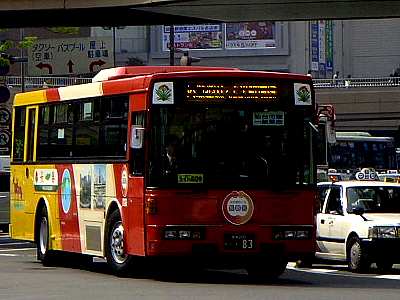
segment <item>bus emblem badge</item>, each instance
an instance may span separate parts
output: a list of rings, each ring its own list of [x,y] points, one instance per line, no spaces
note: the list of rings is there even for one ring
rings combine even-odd
[[[222,203],[222,208],[223,214],[226,220],[231,223],[235,225],[241,225],[247,223],[251,218],[253,214],[254,208],[253,202],[250,196],[245,193],[246,192],[240,191],[233,191],[225,197]]]

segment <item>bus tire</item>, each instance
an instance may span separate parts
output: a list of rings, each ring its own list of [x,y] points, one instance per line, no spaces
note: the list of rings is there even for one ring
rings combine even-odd
[[[37,250],[37,259],[41,261],[43,265],[51,265],[54,259],[53,254],[51,250],[49,250],[50,238],[50,229],[47,209],[44,205],[40,210],[40,214],[38,215],[37,224],[38,228],[37,229],[37,238],[36,242]]]
[[[253,261],[249,263],[246,269],[250,278],[257,280],[272,280],[276,279],[283,274],[286,268],[288,261],[286,258],[276,258],[276,257],[272,259],[271,258],[269,263],[266,264],[261,261]],[[267,257],[263,259],[268,259]]]
[[[110,267],[115,274],[119,276],[125,275],[128,271],[132,260],[132,256],[126,254],[125,242],[124,237],[124,230],[120,214],[118,210],[114,210],[110,215],[108,219],[107,233],[106,238],[105,251],[107,262]]]
[[[369,262],[366,254],[364,249],[361,244],[361,243],[359,239],[360,238],[354,237],[349,241],[347,254],[348,266],[350,270],[351,271],[357,273],[365,272],[370,266],[370,262]]]

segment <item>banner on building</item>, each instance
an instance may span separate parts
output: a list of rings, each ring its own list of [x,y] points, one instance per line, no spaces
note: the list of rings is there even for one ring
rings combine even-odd
[[[331,20],[329,20],[325,22],[325,26],[326,44],[326,71],[332,72],[333,70],[333,21]]]
[[[253,22],[231,23],[226,23],[225,48],[228,49],[259,49],[272,48],[276,47],[276,43],[275,22],[267,21],[262,22]]]
[[[311,28],[310,32],[311,38],[310,36],[311,42],[311,70],[314,71],[318,71],[319,69],[319,30],[318,21],[311,21],[311,25],[310,23]]]
[[[311,71],[317,72],[319,77],[326,77],[328,74],[333,72],[333,43],[334,45],[333,36],[333,21],[329,20],[329,21],[320,20],[318,21],[310,21],[310,44],[311,50],[310,57]]]
[[[222,24],[200,24],[198,25],[184,25],[174,26],[174,44],[175,48],[186,49],[197,49],[201,50],[208,49],[222,49]],[[163,51],[169,51],[170,35],[170,26],[163,26]]]
[[[325,50],[326,52],[325,41],[325,21],[321,20],[319,22],[319,72],[320,76],[324,77],[326,72],[326,67],[325,69],[326,63],[326,55]]]

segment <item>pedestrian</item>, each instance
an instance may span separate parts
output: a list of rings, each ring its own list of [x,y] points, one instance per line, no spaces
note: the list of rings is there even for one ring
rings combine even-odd
[[[394,77],[400,77],[400,64],[399,67],[396,68],[393,73]]]
[[[338,83],[339,71],[336,71],[333,76],[333,83],[334,85],[338,85]]]
[[[351,77],[350,73],[348,76],[347,74],[347,77],[345,81],[345,88],[349,88],[351,83],[350,79]]]

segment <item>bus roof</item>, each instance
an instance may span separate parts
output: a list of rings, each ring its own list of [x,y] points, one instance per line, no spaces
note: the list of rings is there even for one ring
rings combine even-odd
[[[158,78],[175,77],[193,77],[193,75],[210,75],[218,77],[239,76],[246,76],[256,78],[260,78],[261,75],[272,79],[285,79],[301,81],[311,81],[311,77],[303,74],[257,71],[247,71],[236,68],[213,67],[191,66],[130,66],[126,67],[120,67],[102,70],[93,78],[91,83],[54,88],[33,91],[22,93],[16,93],[14,101],[14,106],[30,105],[56,101],[62,101],[127,93],[131,91],[147,88],[149,83],[149,79],[156,77]],[[136,79],[134,83],[132,79]]]
[[[159,73],[187,72],[188,71],[217,71],[231,70],[241,71],[237,68],[213,67],[193,66],[130,66],[126,67],[120,67],[100,70],[97,75],[93,77],[92,82],[98,82],[102,81],[133,77],[145,75],[151,75]]]

